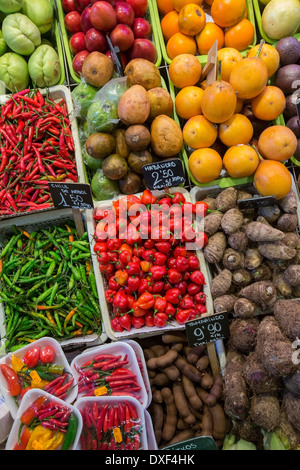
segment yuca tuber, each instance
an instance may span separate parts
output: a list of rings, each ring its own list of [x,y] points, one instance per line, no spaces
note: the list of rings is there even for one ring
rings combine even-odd
[[[232,282],[235,286],[239,287],[243,287],[248,285],[253,281],[252,278],[251,273],[247,270],[242,268],[237,270],[232,273]]]
[[[221,398],[223,389],[223,379],[222,377],[219,373],[214,379],[213,385],[212,386],[208,394],[205,399],[205,404],[209,406],[214,406],[218,401]]]
[[[163,422],[162,437],[163,441],[169,442],[174,436],[176,432],[176,428],[178,416],[177,410],[174,399],[171,389],[164,387],[161,391],[164,401],[166,408],[166,417],[164,423]]]
[[[237,299],[236,295],[226,294],[225,295],[221,296],[215,298],[213,303],[214,307],[214,311],[215,313],[226,312],[231,312]]]
[[[226,237],[224,233],[222,232],[217,232],[209,238],[207,244],[204,248],[203,253],[204,251],[204,256],[208,263],[218,263],[222,260],[226,247]]]
[[[246,268],[250,270],[252,270],[258,268],[261,264],[263,260],[263,258],[259,251],[255,248],[251,248],[246,251],[245,261],[244,263]]]
[[[272,277],[272,273],[270,269],[267,265],[262,265],[260,266],[251,272],[252,277],[254,282],[266,280],[270,280]]]
[[[260,207],[258,211],[258,214],[263,217],[270,223],[274,223],[280,217],[281,213],[281,212],[278,206],[277,205],[274,205],[270,206]]]
[[[278,323],[281,330],[292,342],[300,338],[300,301],[294,300],[284,299],[286,300],[279,300],[275,303],[274,308],[274,315]]]
[[[187,398],[184,392],[183,385],[180,383],[175,383],[177,382],[173,383],[173,394],[174,400],[179,416],[181,416],[187,424],[193,424],[196,422],[196,418],[191,413],[188,403]]]
[[[212,280],[211,285],[211,293],[213,297],[218,297],[222,295],[225,295],[229,290],[231,286],[232,282],[232,274],[228,269],[224,269]]]
[[[224,232],[228,235],[229,235],[238,231],[239,231],[243,224],[244,219],[243,216],[242,212],[238,209],[237,208],[233,208],[226,211],[221,220],[221,226]]]
[[[285,237],[283,232],[265,224],[255,221],[248,224],[245,231],[247,236],[251,241],[258,242],[273,242],[282,240]]]
[[[245,359],[243,370],[243,375],[248,385],[252,391],[258,394],[263,393],[274,393],[278,390],[279,386],[279,381],[269,374],[262,364],[259,360],[257,353],[254,351],[248,355]]]
[[[204,233],[209,237],[210,237],[218,231],[221,225],[221,220],[223,216],[223,212],[218,211],[207,214],[204,219]]]
[[[271,243],[265,242],[266,243],[261,243],[258,248],[260,253],[266,258],[270,260],[280,260],[285,261],[293,259],[296,256],[297,252],[295,249],[291,248],[280,242],[275,242]]]
[[[284,278],[284,274],[282,273],[280,273],[273,276],[273,282],[276,288],[282,296],[287,297],[291,296],[292,294],[292,287],[288,284],[286,282]]]
[[[229,236],[228,239],[228,243],[230,247],[236,251],[243,252],[245,252],[248,244],[248,238],[245,233],[246,232],[241,231],[237,231]]]
[[[297,198],[295,192],[292,190],[291,190],[286,197],[278,201],[278,204],[280,207],[285,213],[294,214],[297,212]]]
[[[277,298],[276,289],[274,285],[271,281],[259,281],[243,288],[239,293],[239,297],[244,297],[253,302],[257,303],[263,310],[274,304]]]
[[[258,318],[248,319],[238,319],[233,320],[230,324],[230,335],[229,342],[230,346],[239,352],[243,354],[247,354],[252,351],[253,351],[256,345],[256,339],[259,322]]]
[[[223,267],[229,270],[235,270],[243,267],[244,265],[244,255],[241,253],[232,249],[233,248],[229,248],[225,250],[222,260]]]
[[[254,395],[251,401],[251,406],[249,414],[253,422],[258,426],[270,432],[275,430],[279,423],[280,419],[280,404],[278,399],[275,394],[254,394]]]
[[[245,298],[240,298],[235,302],[234,307],[234,312],[233,316],[238,318],[242,318],[246,319],[248,318],[252,318],[258,313],[258,309],[257,305],[253,302]]]
[[[147,361],[147,367],[150,369],[154,369],[158,368],[161,369],[171,365],[176,359],[178,355],[177,351],[170,349],[168,352],[162,355],[157,357],[151,358]]]
[[[295,373],[289,376],[283,378],[283,381],[286,388],[294,395],[298,398],[300,398],[300,368],[299,365]]]
[[[283,275],[283,277],[286,283],[289,285],[293,287],[300,285],[300,265],[290,265],[285,271]]]
[[[237,200],[237,191],[235,188],[231,187],[227,188],[220,192],[216,198],[216,205],[217,209],[223,212],[225,212],[235,207]]]
[[[282,215],[281,215],[277,222],[277,228],[282,231],[285,232],[293,232],[297,227],[298,223],[298,219],[297,214],[284,214]]]
[[[283,405],[287,415],[288,419],[292,425],[296,428],[297,431],[300,431],[300,398],[297,397],[287,390],[285,390],[283,398]]]
[[[243,376],[243,370],[244,360],[243,355],[233,350],[229,350],[227,355],[225,372],[224,373],[224,410],[231,418],[242,419],[247,419],[248,413],[250,407],[250,403],[247,384]]]
[[[182,384],[184,391],[185,394],[188,400],[190,405],[197,410],[201,410],[203,406],[202,400],[200,398],[197,394],[196,391],[195,386],[192,380],[191,380],[187,377],[183,375],[182,378]]]

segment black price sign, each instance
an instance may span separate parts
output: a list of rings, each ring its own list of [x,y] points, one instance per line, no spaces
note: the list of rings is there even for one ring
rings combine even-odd
[[[210,450],[218,450],[218,448],[213,438],[209,436],[200,436],[198,437],[189,439],[169,446],[164,447],[163,450],[169,450],[174,451],[178,450],[187,451]]]
[[[272,205],[276,204],[276,197],[274,196],[266,196],[262,197],[255,197],[248,199],[242,199],[237,201],[238,208],[241,209],[250,209],[260,207],[272,206]]]
[[[297,95],[297,99],[296,104],[298,117],[300,120],[300,95]]]
[[[142,169],[145,182],[147,188],[151,190],[159,190],[168,187],[178,186],[185,182],[185,178],[182,163],[179,158],[174,158],[176,159],[171,159],[144,165]]]
[[[94,207],[92,195],[91,188],[89,184],[72,183],[63,183],[53,182],[49,183],[49,188],[53,201],[54,206],[57,208],[87,209],[93,209]]]
[[[214,342],[218,340],[226,338],[230,336],[229,325],[228,317],[226,313],[222,313],[199,318],[195,320],[190,321],[185,324],[188,341],[190,347],[195,347]]]

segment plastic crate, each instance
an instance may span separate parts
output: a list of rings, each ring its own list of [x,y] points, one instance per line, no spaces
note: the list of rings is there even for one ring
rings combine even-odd
[[[71,209],[62,209],[49,212],[27,215],[14,219],[14,225],[23,229],[30,233],[40,229],[48,229],[50,226],[66,224],[74,221],[73,213]],[[73,346],[71,345],[81,346],[87,343],[103,344],[107,339],[102,318],[102,332],[100,336],[95,333],[88,335],[75,337],[68,339],[57,339],[59,343],[62,347]],[[5,307],[3,303],[0,303],[0,357],[6,354],[5,347],[5,337],[6,333],[5,318]],[[0,222],[0,249],[4,248],[4,243],[6,236],[12,235],[12,225],[11,220],[8,220]],[[95,273],[98,296],[100,299],[101,293],[99,289],[99,283],[101,282],[99,268]],[[95,254],[91,252],[91,257],[94,265]],[[85,226],[87,225],[85,217],[83,217],[83,222]],[[46,336],[51,336],[49,332]]]
[[[67,62],[70,75],[72,79],[75,83],[79,83],[82,81],[75,72],[72,64],[73,60],[73,56],[70,47],[69,42],[70,36],[67,31],[65,26],[64,19],[65,14],[63,8],[61,0],[56,0],[56,3],[58,12],[58,16],[62,34],[62,38]],[[155,22],[154,13],[151,3],[149,1],[148,10],[146,17],[151,24],[153,29],[153,33],[152,40],[156,48],[157,54],[157,59],[155,64],[158,68],[161,65],[162,57],[160,46],[160,43],[157,31],[154,26]]]
[[[157,31],[159,39],[162,56],[166,63],[169,64],[173,61],[168,55],[165,42],[160,24],[162,17],[159,12],[156,0],[148,0],[149,5],[153,5],[152,6],[154,14],[155,23],[155,27]],[[241,52],[242,55],[245,56],[250,48],[255,46],[257,39],[255,19],[253,7],[252,0],[246,0],[247,6],[248,19],[250,20],[254,28],[254,36],[252,44],[248,48]],[[208,55],[196,55],[201,65],[205,65],[207,63]],[[207,10],[204,5],[204,10],[209,14],[210,10]]]

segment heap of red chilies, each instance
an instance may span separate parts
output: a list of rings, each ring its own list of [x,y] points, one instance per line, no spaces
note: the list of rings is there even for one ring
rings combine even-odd
[[[13,95],[1,108],[0,121],[0,215],[11,215],[15,213],[46,209],[53,206],[48,184],[49,182],[64,181],[69,180],[74,182],[78,181],[74,152],[74,144],[70,126],[67,107],[65,99],[56,102],[46,96],[44,98],[38,90],[31,91],[27,89]]]

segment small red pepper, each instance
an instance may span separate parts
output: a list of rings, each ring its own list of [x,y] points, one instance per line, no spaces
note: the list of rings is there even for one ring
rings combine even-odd
[[[203,274],[200,270],[195,270],[197,271],[193,271],[190,276],[190,280],[194,283],[198,284],[199,285],[204,285],[206,284],[204,275]]]
[[[1,364],[0,369],[6,381],[8,388],[8,393],[12,396],[18,396],[21,392],[22,388],[17,374],[11,367],[5,364]]]
[[[153,295],[152,294],[148,292],[144,292],[138,299],[136,303],[136,305],[144,310],[148,310],[152,308],[153,307],[155,303],[155,299]]]

